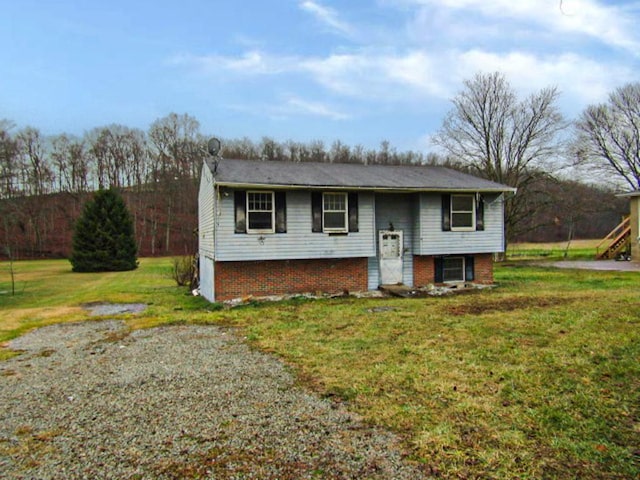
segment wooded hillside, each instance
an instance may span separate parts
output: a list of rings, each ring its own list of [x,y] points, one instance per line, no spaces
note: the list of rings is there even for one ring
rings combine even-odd
[[[188,115],[171,114],[154,122],[147,132],[120,125],[112,125],[93,129],[80,138],[62,134],[47,138],[30,126],[16,132],[9,121],[0,121],[0,256],[10,255],[14,258],[68,257],[70,251],[74,224],[91,193],[99,188],[115,187],[120,190],[134,219],[139,256],[184,255],[197,251],[197,196],[200,171],[206,152],[206,137],[200,133],[198,121]],[[531,189],[521,228],[511,240],[544,241],[602,237],[617,224],[628,208],[626,201],[616,198],[611,190],[570,181],[561,181],[540,173],[536,189]],[[467,169],[453,160],[432,154],[424,155],[417,152],[399,152],[383,141],[378,149],[367,149],[361,146],[350,147],[337,140],[327,147],[321,140],[305,143],[291,141],[279,142],[266,137],[257,143],[245,138],[223,140],[222,157],[276,160],[379,164],[442,164],[462,170]]]

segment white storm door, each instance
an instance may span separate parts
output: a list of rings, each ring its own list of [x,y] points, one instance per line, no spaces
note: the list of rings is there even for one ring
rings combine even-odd
[[[403,251],[403,231],[398,231],[380,230],[378,240],[379,252],[380,284],[386,285],[402,283],[402,277],[403,263],[402,259]]]

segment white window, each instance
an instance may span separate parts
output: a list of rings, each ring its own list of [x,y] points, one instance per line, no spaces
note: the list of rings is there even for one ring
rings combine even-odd
[[[451,230],[466,231],[476,230],[475,219],[475,195],[451,195]]]
[[[464,257],[444,257],[442,266],[443,282],[465,282],[465,261]]]
[[[247,194],[247,203],[246,207],[247,217],[247,233],[273,233],[275,221],[274,196],[274,192],[254,191],[249,191]]]
[[[323,232],[348,232],[348,216],[347,193],[323,193],[323,208],[322,212],[323,216]]]

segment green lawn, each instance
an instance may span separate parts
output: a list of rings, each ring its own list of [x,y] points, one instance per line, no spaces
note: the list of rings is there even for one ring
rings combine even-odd
[[[171,259],[143,259],[137,271],[105,274],[75,274],[66,261],[17,262],[16,266],[17,296],[0,293],[0,343],[39,325],[87,318],[80,304],[97,301],[150,303],[149,309],[141,315],[123,317],[134,329],[172,322],[209,323],[238,327],[256,347],[279,355],[297,371],[301,383],[325,396],[345,401],[368,422],[394,430],[405,438],[407,449],[437,475],[447,478],[636,478],[640,472],[640,273],[600,272],[544,269],[517,265],[497,266],[495,275],[499,288],[443,298],[296,300],[221,310],[175,286],[169,276]],[[10,291],[7,263],[0,263],[0,292]]]
[[[596,248],[600,242],[600,239],[590,240],[572,240],[567,247],[567,242],[516,243],[508,245],[507,254],[508,258],[522,260],[561,260],[565,259],[572,260],[591,260],[595,259],[596,253]]]

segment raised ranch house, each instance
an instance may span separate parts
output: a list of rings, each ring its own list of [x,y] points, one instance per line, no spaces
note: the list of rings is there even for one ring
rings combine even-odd
[[[203,167],[199,195],[199,249],[201,294],[210,301],[219,301],[249,295],[261,296],[288,293],[362,291],[375,289],[384,284],[404,284],[413,288],[433,284],[471,282],[489,284],[493,282],[492,254],[504,250],[504,196],[516,192],[512,188],[442,167],[369,165],[218,159],[207,159]]]

